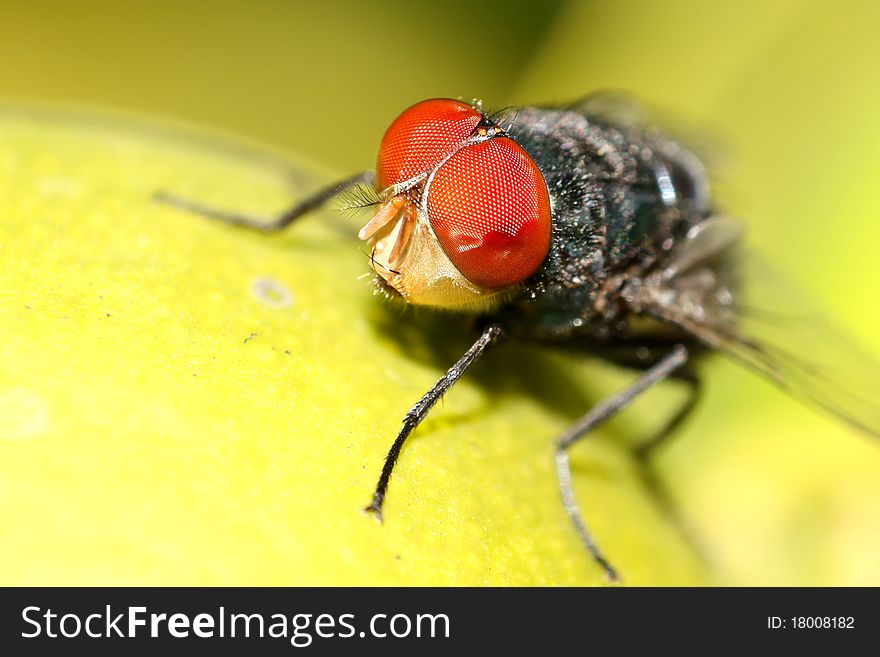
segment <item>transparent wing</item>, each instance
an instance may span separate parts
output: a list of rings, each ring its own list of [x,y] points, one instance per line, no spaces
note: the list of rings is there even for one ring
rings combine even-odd
[[[714,217],[693,228],[665,269],[648,278],[640,296],[648,313],[680,327],[705,344],[746,365],[793,395],[876,437],[880,436],[880,364],[834,324],[810,297],[777,273],[756,254],[744,252],[736,246],[741,231],[736,220]]]
[[[634,95],[622,90],[606,89],[593,92],[559,108],[580,113],[593,122],[615,127],[624,130],[642,130],[650,126],[662,127],[662,134],[658,133],[653,137],[669,148],[678,151],[683,147],[698,157],[700,168],[705,167],[711,172],[721,168],[726,161],[730,148],[718,135],[712,125],[701,125],[693,118],[685,124],[677,115],[664,112],[656,107],[644,104]]]
[[[582,114],[598,122],[625,128],[637,128],[645,125],[647,119],[645,110],[636,97],[624,91],[616,90],[602,90],[594,92],[568,104],[565,108]]]

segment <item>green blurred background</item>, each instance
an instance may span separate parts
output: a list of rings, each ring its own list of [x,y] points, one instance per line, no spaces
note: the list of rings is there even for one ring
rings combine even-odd
[[[237,133],[304,156],[341,174],[370,167],[380,136],[391,119],[408,104],[430,96],[481,97],[489,107],[521,103],[563,101],[603,87],[630,90],[713,157],[719,198],[724,209],[749,223],[751,243],[786,270],[875,355],[880,351],[877,241],[880,236],[880,196],[875,192],[880,148],[879,7],[871,2],[828,3],[800,0],[768,2],[574,2],[448,1],[433,5],[392,0],[370,3],[219,0],[211,2],[46,1],[38,3],[4,3],[0,8],[0,97],[102,106],[173,118]],[[736,366],[720,362],[708,366],[707,402],[658,462],[672,493],[724,584],[880,584],[880,446],[802,407]]]

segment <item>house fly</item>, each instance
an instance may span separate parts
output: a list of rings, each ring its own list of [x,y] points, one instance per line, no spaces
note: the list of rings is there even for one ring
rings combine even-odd
[[[474,315],[481,330],[473,344],[403,417],[401,428],[388,451],[367,511],[380,519],[389,483],[404,443],[437,402],[491,345],[508,338],[567,344],[636,369],[638,375],[627,388],[589,410],[555,441],[555,466],[563,505],[584,545],[610,581],[619,575],[594,539],[574,497],[569,460],[569,448],[656,383],[672,377],[686,383],[692,393],[666,427],[671,430],[693,406],[700,386],[692,362],[704,352],[718,351],[751,368],[787,390],[872,435],[880,435],[880,408],[870,394],[877,387],[866,381],[878,371],[851,346],[815,316],[792,314],[775,300],[759,309],[746,303],[740,222],[720,214],[711,199],[705,166],[690,150],[641,121],[631,106],[600,93],[563,107],[524,106],[488,114],[479,102],[432,98],[407,108],[391,123],[381,142],[375,169],[338,181],[271,220],[215,209],[166,193],[157,194],[161,201],[234,225],[266,232],[278,231],[334,197],[346,194],[350,205],[375,207],[373,216],[357,235],[368,244],[377,291],[403,303]],[[665,431],[637,449],[644,455]]]

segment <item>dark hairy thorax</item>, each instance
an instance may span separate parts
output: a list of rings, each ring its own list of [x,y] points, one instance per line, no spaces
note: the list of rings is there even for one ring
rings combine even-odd
[[[541,170],[549,189],[553,218],[553,232],[549,254],[540,269],[525,282],[520,292],[501,309],[513,331],[527,337],[543,340],[581,338],[603,342],[626,339],[633,326],[631,311],[620,293],[625,285],[664,265],[688,230],[711,214],[705,170],[693,154],[655,130],[638,125],[615,124],[604,117],[590,115],[589,110],[522,107],[514,115],[507,133],[530,154]]]

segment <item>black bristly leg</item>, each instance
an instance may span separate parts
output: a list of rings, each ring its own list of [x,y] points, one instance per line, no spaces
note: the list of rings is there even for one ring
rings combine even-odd
[[[702,387],[701,382],[695,372],[686,369],[677,371],[669,376],[686,384],[688,388],[687,397],[675,413],[660,430],[655,433],[649,438],[634,448],[634,454],[642,461],[647,460],[661,444],[664,444],[669,437],[675,435],[676,431],[691,413],[699,401],[702,395]]]
[[[365,508],[365,512],[372,513],[381,523],[382,517],[382,507],[391,475],[405,441],[426,416],[435,403],[457,382],[462,375],[484,352],[487,348],[503,336],[503,328],[498,324],[489,324],[475,342],[465,353],[406,414],[403,419],[403,426],[387,454],[371,503]]]
[[[610,581],[615,582],[619,580],[618,574],[601,552],[592,538],[578,507],[572,485],[570,463],[567,450],[576,442],[613,415],[628,405],[652,385],[663,380],[686,363],[689,356],[687,349],[679,344],[671,352],[642,374],[640,378],[627,388],[613,397],[595,406],[583,416],[556,441],[556,468],[563,504],[581,538],[583,543],[594,559],[602,568]]]
[[[260,217],[216,208],[160,190],[154,194],[154,200],[174,207],[192,212],[217,221],[265,233],[277,232],[284,229],[300,217],[316,209],[345,190],[359,184],[371,184],[373,180],[373,172],[363,172],[337,182],[321,190],[273,218]]]

